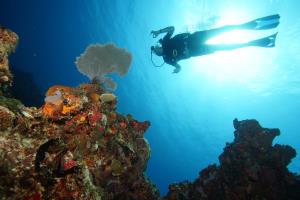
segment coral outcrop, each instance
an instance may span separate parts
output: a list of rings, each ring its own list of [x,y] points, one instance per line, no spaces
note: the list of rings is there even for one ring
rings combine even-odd
[[[8,57],[10,53],[14,52],[18,42],[18,38],[17,34],[16,34],[10,30],[0,26],[0,96],[5,95],[8,93],[8,88],[11,86],[12,82],[12,75],[9,69],[9,64]]]
[[[249,120],[239,121],[235,118],[234,123],[235,130],[234,134],[235,138],[233,142],[226,144],[224,151],[219,157],[220,165],[211,165],[200,172],[200,176],[192,183],[188,182],[184,182],[170,185],[169,192],[165,198],[167,200],[249,200],[295,200],[300,198],[300,177],[288,171],[287,166],[296,155],[296,151],[291,147],[287,145],[281,145],[277,144],[272,146],[273,139],[280,134],[279,129],[272,129],[262,128],[256,120]]]
[[[97,84],[83,84],[78,87],[72,87],[57,85],[53,86],[46,92],[44,105],[40,108],[26,107],[17,99],[0,96],[0,199],[19,199],[28,200],[51,199],[103,199],[107,200],[118,199],[129,199],[150,200],[159,198],[158,190],[144,174],[150,154],[149,145],[143,135],[150,125],[149,121],[139,122],[130,115],[124,116],[116,111],[117,97]],[[81,71],[94,79],[104,79],[105,74],[115,71],[122,75],[127,73],[131,60],[131,55],[124,50],[111,45],[102,46],[98,45],[87,48],[96,50],[92,54],[92,58],[89,51],[77,60]],[[1,58],[0,79],[4,80],[3,76],[8,77],[1,83],[1,89],[5,81],[11,83],[11,76],[9,72],[7,56],[14,50],[18,37],[11,31],[1,28],[0,33],[0,53]],[[96,59],[98,61],[91,64],[87,59]]]
[[[129,115],[124,116],[116,111],[117,99],[114,95],[110,95],[96,84],[84,84],[76,88],[61,86],[54,86],[48,90],[44,105],[39,109],[19,107],[14,114],[8,107],[0,106],[0,157],[2,161],[0,165],[0,195],[5,199],[140,199],[158,199],[159,193],[143,173],[150,155],[150,148],[144,137],[144,133],[150,125],[149,121],[139,122]],[[103,94],[115,97],[101,102]]]

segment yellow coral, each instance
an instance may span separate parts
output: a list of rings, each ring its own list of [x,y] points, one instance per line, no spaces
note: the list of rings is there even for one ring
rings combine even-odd
[[[74,94],[77,90],[71,87],[59,85],[55,85],[55,86],[50,87],[46,93],[46,99],[45,97],[46,102],[44,112],[47,116],[50,116],[58,112],[60,114],[66,115],[67,114],[74,113],[81,109],[82,108],[83,100],[80,96]],[[47,103],[54,104],[52,105],[48,105]]]
[[[42,112],[44,116],[52,118],[50,117],[52,117],[56,115],[61,112],[62,108],[62,105],[57,105],[50,103],[45,103],[42,108]]]
[[[63,108],[61,112],[61,113],[65,115],[71,113],[75,111],[77,111],[77,107],[79,106],[76,105],[73,105],[69,106],[63,106]]]
[[[62,108],[61,114],[65,114],[64,115],[71,113],[74,113],[81,109],[82,107],[82,103],[83,103],[81,98],[77,96],[71,94],[69,95],[64,95],[64,98],[66,101],[68,103],[63,105],[63,110]]]

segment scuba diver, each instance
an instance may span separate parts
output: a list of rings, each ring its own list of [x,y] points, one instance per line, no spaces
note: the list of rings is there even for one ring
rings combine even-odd
[[[218,35],[229,31],[245,29],[246,30],[263,30],[275,28],[279,25],[279,20],[280,16],[276,14],[260,18],[254,20],[249,22],[237,25],[228,25],[218,28],[190,33],[183,33],[176,35],[173,38],[172,36],[174,32],[174,27],[172,26],[161,29],[157,31],[150,31],[154,39],[160,34],[167,33],[163,38],[159,40],[157,46],[151,46],[151,58],[152,62],[152,52],[158,56],[162,56],[164,61],[162,65],[158,66],[153,63],[157,67],[161,67],[165,63],[166,63],[175,67],[173,73],[177,73],[182,69],[178,63],[180,60],[187,59],[191,57],[200,56],[204,55],[211,54],[217,51],[231,50],[250,46],[265,47],[267,48],[274,47],[276,38],[278,32],[272,35],[245,43],[231,44],[206,44],[206,41]]]

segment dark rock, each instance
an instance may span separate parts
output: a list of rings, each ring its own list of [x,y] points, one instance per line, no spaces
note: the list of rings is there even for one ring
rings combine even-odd
[[[281,145],[277,144],[272,146],[273,139],[280,134],[279,129],[272,129],[262,128],[256,120],[250,120],[238,121],[236,118],[233,123],[235,129],[234,134],[235,137],[233,143],[227,143],[223,153],[219,156],[220,166],[211,165],[201,171],[199,177],[192,183],[184,182],[176,184],[172,184],[167,195],[164,199],[167,200],[221,200],[292,200],[300,199],[300,184],[299,177],[289,172],[287,166],[296,155],[296,151],[291,147],[287,145]]]

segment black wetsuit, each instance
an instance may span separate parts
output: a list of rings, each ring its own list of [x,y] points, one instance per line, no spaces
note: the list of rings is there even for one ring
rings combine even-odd
[[[190,34],[187,33],[179,34],[172,38],[170,33],[167,33],[161,41],[161,43],[163,50],[163,58],[165,62],[171,65],[174,65],[180,60],[189,58],[188,51],[187,41],[189,37]]]
[[[206,35],[207,31],[199,31],[191,34],[189,33],[184,33],[176,35],[172,38],[170,33],[167,33],[161,41],[160,41],[163,49],[164,55],[163,53],[163,58],[165,62],[171,65],[175,65],[177,62],[181,60],[190,58],[190,57],[203,55],[211,53],[207,47],[205,43],[207,39],[208,39]]]

